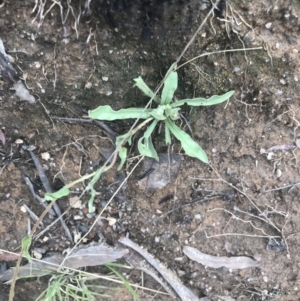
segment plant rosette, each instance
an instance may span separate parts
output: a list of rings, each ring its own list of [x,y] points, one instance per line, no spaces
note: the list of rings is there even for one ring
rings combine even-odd
[[[174,102],[173,97],[178,85],[178,75],[176,71],[177,64],[173,64],[166,75],[162,92],[160,97],[156,95],[147,85],[140,76],[134,80],[136,86],[146,95],[157,103],[157,108],[128,108],[115,111],[108,105],[101,106],[88,112],[91,119],[104,120],[108,121],[139,118],[145,120],[129,132],[116,138],[116,147],[119,147],[119,154],[121,162],[118,169],[121,169],[127,158],[127,149],[123,146],[125,143],[132,144],[132,136],[139,130],[149,123],[150,124],[138,142],[138,150],[141,155],[153,158],[158,161],[158,155],[154,147],[152,140],[152,135],[158,123],[163,121],[165,132],[165,144],[171,144],[171,134],[180,142],[183,149],[188,156],[196,158],[208,164],[208,158],[205,152],[195,140],[190,136],[178,127],[174,122],[180,118],[180,107],[184,105],[195,106],[207,106],[216,105],[228,100],[234,93],[234,91],[230,91],[222,95],[215,95],[207,99],[203,98],[184,99]]]

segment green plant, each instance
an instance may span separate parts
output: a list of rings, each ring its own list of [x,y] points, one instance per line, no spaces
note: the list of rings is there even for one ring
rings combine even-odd
[[[141,129],[146,125],[151,122],[138,142],[138,148],[141,155],[151,157],[158,161],[158,155],[154,147],[152,140],[152,134],[159,122],[164,122],[165,128],[165,140],[166,144],[171,144],[171,133],[180,141],[185,153],[191,157],[197,158],[203,162],[208,164],[208,159],[206,154],[202,148],[186,133],[178,127],[174,122],[180,118],[180,107],[186,104],[190,106],[207,106],[219,104],[227,100],[233,95],[234,91],[230,91],[220,96],[216,95],[207,99],[203,98],[185,99],[174,102],[173,97],[178,85],[178,76],[176,71],[176,64],[174,63],[167,72],[161,97],[157,96],[146,84],[141,77],[134,80],[138,88],[145,94],[155,101],[158,107],[154,108],[128,108],[115,111],[108,105],[100,106],[93,110],[89,111],[89,117],[93,119],[105,120],[110,121],[115,120],[135,118],[145,119],[145,120],[125,134],[121,135],[116,138],[116,145],[121,162],[118,168],[119,171],[127,160],[127,149],[123,146],[125,143],[132,144],[132,137]],[[112,161],[108,166],[104,165],[96,171],[80,178],[65,186],[58,191],[53,193],[45,193],[45,199],[54,202],[61,197],[69,195],[69,189],[78,183],[91,178],[88,184],[90,191],[90,198],[88,204],[89,212],[94,212],[95,210],[93,203],[95,196],[94,184],[98,181],[102,174],[111,168],[115,164],[116,156],[115,154]]]
[[[173,97],[178,85],[178,76],[176,71],[176,64],[173,64],[167,73],[162,92],[160,97],[156,95],[146,84],[141,77],[134,79],[137,87],[145,94],[153,99],[157,103],[157,108],[132,108],[122,109],[118,111],[114,111],[109,105],[100,106],[93,110],[89,111],[89,117],[93,119],[104,120],[110,121],[115,120],[135,118],[145,119],[143,122],[129,132],[116,138],[116,146],[119,147],[119,154],[121,161],[118,170],[122,167],[127,157],[127,151],[125,147],[121,146],[127,142],[130,146],[132,143],[132,138],[135,133],[151,121],[151,123],[145,131],[143,135],[138,141],[138,150],[141,155],[154,158],[158,161],[158,155],[154,147],[152,140],[152,134],[159,122],[163,122],[165,131],[165,144],[171,144],[171,133],[179,140],[186,154],[191,157],[197,158],[203,162],[208,164],[208,159],[206,154],[202,148],[186,133],[178,127],[174,122],[180,118],[180,107],[186,104],[190,106],[207,106],[219,104],[227,100],[233,95],[234,91],[230,91],[221,96],[215,95],[208,99],[203,98],[185,99],[174,102]]]
[[[92,277],[87,277],[80,274],[82,273],[70,274],[57,274],[52,276],[50,280],[47,288],[35,301],[58,301],[56,300],[65,301],[73,300],[80,301],[90,301],[95,300],[94,296],[101,296],[102,298],[106,298],[110,297],[109,295],[96,293],[91,290],[92,287],[107,291],[108,289],[107,287],[96,285],[89,285],[85,282],[92,280]]]

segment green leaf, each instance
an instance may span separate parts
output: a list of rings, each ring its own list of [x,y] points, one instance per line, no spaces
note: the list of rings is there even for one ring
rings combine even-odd
[[[127,143],[127,141],[130,146],[132,143],[132,138],[133,134],[132,132],[128,132],[124,134],[117,137],[116,138],[116,147],[118,147],[123,140],[124,139],[123,145]],[[121,170],[121,169],[126,161],[127,157],[127,150],[125,147],[121,146],[118,153],[121,160],[121,161],[117,169],[117,170]]]
[[[197,158],[203,162],[208,164],[208,159],[206,154],[200,146],[187,134],[174,124],[171,120],[167,119],[166,121],[166,125],[175,137],[180,141],[183,148],[186,154],[191,157]]]
[[[175,91],[176,91],[178,83],[178,77],[177,72],[173,71],[169,71],[174,69],[174,64],[173,64],[167,73],[167,77],[164,83],[164,87],[162,91],[161,99],[161,104],[169,104],[172,100]],[[169,76],[168,74],[169,72]]]
[[[133,80],[136,82],[136,86],[146,95],[149,97],[154,99],[156,103],[160,104],[161,103],[161,99],[157,96],[154,96],[154,93],[147,85],[143,80],[141,77],[139,77]]]
[[[95,198],[96,194],[96,192],[94,188],[95,183],[97,182],[104,171],[106,167],[107,166],[102,166],[97,170],[95,174],[91,180],[88,184],[88,186],[90,189],[90,198],[88,202],[89,213],[93,213],[95,211],[95,207],[93,206],[93,202]]]
[[[230,91],[220,96],[216,95],[213,96],[208,99],[202,98],[186,99],[175,102],[172,105],[172,107],[178,107],[184,105],[185,103],[191,106],[207,106],[219,104],[227,100],[233,95],[235,91]]]
[[[23,238],[21,243],[24,257],[30,262],[32,262],[32,259],[29,253],[29,249],[31,245],[32,241],[32,237],[31,236],[27,236]]]
[[[68,196],[70,192],[68,188],[64,186],[65,187],[63,187],[59,190],[53,193],[46,193],[45,196],[45,200],[48,201],[54,201],[65,196]]]
[[[138,149],[141,155],[153,158],[158,161],[159,161],[159,159],[156,151],[154,147],[152,142],[151,135],[155,128],[158,122],[158,120],[154,120],[145,132],[143,136],[143,137],[140,138],[138,142]]]
[[[123,147],[120,147],[119,152],[119,156],[121,160],[121,161],[117,169],[118,171],[121,170],[121,169],[126,161],[127,157],[127,148]]]
[[[165,125],[165,143],[168,144],[166,145],[171,144],[171,137],[169,128]]]
[[[180,117],[180,113],[179,115],[180,108],[173,108],[171,111],[169,116],[171,120],[178,120]]]
[[[164,115],[166,107],[165,105],[159,105],[158,108],[151,110],[153,111],[149,114],[152,116],[156,119],[159,120],[165,120],[166,118],[166,116]]]
[[[151,124],[144,133],[144,137],[149,138],[154,130],[158,122],[158,120],[153,120],[153,122]]]
[[[116,137],[116,147],[120,146],[119,145],[123,140],[124,139],[125,139],[123,143],[124,144],[128,142],[129,145],[133,144],[132,143],[132,135],[134,135],[130,132],[128,132],[124,134]]]
[[[136,108],[132,108],[122,109],[118,111],[114,111],[109,105],[103,105],[105,106],[100,106],[97,108],[88,112],[90,118],[94,119],[111,121],[115,120],[132,119],[138,118],[142,119],[146,119],[150,117],[150,113],[153,109]]]
[[[139,297],[138,296],[135,291],[127,280],[117,271],[109,264],[105,264],[105,266],[111,270],[122,282],[128,290],[137,301],[141,301]]]
[[[150,157],[155,159],[155,160],[159,161],[159,159],[156,151],[153,145],[151,137],[147,138],[145,138],[144,136],[140,138],[138,142],[138,149],[141,155],[144,156]],[[144,140],[144,144],[143,142]]]

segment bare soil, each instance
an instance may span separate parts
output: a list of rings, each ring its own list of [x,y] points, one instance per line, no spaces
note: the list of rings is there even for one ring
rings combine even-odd
[[[210,17],[184,56],[182,63],[207,52],[236,49],[241,51],[214,54],[196,59],[180,68],[177,98],[204,97],[236,90],[234,95],[227,104],[193,109],[185,108],[185,113],[190,119],[194,138],[205,150],[210,160],[209,166],[184,155],[175,140],[170,151],[181,154],[181,165],[175,181],[156,191],[140,185],[137,177],[144,173],[139,166],[128,180],[127,187],[120,192],[105,212],[104,216],[117,219],[113,227],[105,222],[97,225],[88,236],[89,241],[98,240],[102,235],[110,245],[126,234],[177,274],[185,285],[192,289],[199,297],[207,296],[212,300],[299,300],[299,253],[300,139],[300,62],[299,58],[300,40],[300,6],[297,0],[259,1],[227,1],[227,14],[225,20]],[[52,116],[82,118],[88,110],[107,103],[116,109],[134,106],[139,107],[146,105],[148,100],[133,85],[133,79],[141,75],[152,89],[158,85],[166,71],[179,55],[210,9],[210,1],[167,1],[144,5],[137,1],[117,1],[110,7],[102,1],[92,1],[92,16],[82,16],[79,26],[75,27],[75,20],[71,11],[63,27],[59,5],[54,6],[41,23],[40,17],[32,12],[35,2],[29,1],[7,1],[0,11],[0,35],[8,53],[16,60],[13,64],[38,100],[34,105],[18,100],[10,84],[0,80],[0,127],[6,138],[6,145],[0,144],[0,249],[19,252],[22,238],[26,236],[29,215],[20,210],[24,203],[39,217],[43,209],[37,205],[23,179],[26,174],[40,186],[34,165],[28,153],[21,148],[23,144],[33,145],[55,190],[87,173],[95,170],[105,162],[100,151],[112,145],[106,134],[97,124],[69,123],[52,118]],[[207,268],[188,259],[182,252],[183,245],[193,246],[205,253],[218,256],[248,255],[260,261],[262,267],[237,270]],[[58,222],[43,236],[32,244],[48,251],[62,251],[71,245]],[[94,203],[99,213],[118,186],[119,173],[113,168],[96,183],[97,196]],[[68,210],[66,221],[72,232],[77,229],[84,234],[96,218],[87,211],[88,193],[81,198],[86,207]],[[34,300],[47,285],[47,279],[17,281],[15,300]],[[115,131],[122,135],[129,129],[133,121],[107,123]],[[0,300],[7,300],[9,286],[0,284]],[[85,188],[87,182],[73,187],[72,196],[79,195]],[[128,273],[129,281],[141,282],[140,272]],[[169,150],[160,142],[160,135],[155,142],[159,153],[165,153]],[[131,296],[121,290],[113,299],[132,300]],[[65,197],[58,202],[63,211],[69,209],[69,200]],[[146,277],[145,287],[160,288],[156,282]],[[143,301],[153,299],[150,293],[137,291]],[[134,142],[130,153],[131,163],[138,153]],[[79,15],[79,5],[76,0],[72,5],[75,16]],[[49,161],[42,160],[41,153],[50,153]],[[154,300],[171,300],[166,296],[157,296]],[[243,48],[261,47],[262,49],[244,51]],[[129,172],[133,165],[127,165],[123,172]],[[45,13],[52,3],[46,0]],[[62,1],[65,15],[67,8],[66,1]],[[267,218],[274,224],[266,223],[263,217]],[[90,31],[95,34],[87,41]],[[271,247],[272,238],[278,243]],[[77,221],[74,217],[79,215],[83,218]],[[280,241],[285,248],[279,250]]]

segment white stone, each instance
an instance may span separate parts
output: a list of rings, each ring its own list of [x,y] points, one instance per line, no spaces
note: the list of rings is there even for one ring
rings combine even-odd
[[[45,153],[41,153],[41,155],[42,159],[48,161],[50,158],[50,154],[47,152],[43,152]]]
[[[272,25],[272,22],[269,22],[264,26],[268,29],[270,29]]]

